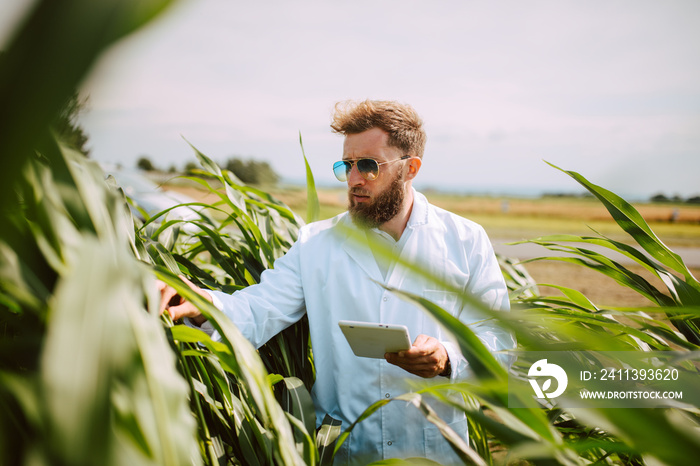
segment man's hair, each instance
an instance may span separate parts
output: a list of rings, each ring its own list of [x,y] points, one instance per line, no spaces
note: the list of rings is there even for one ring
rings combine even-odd
[[[380,128],[388,134],[388,144],[401,150],[406,154],[422,158],[426,141],[426,134],[422,127],[423,122],[414,109],[408,105],[393,101],[366,100],[361,102],[351,101],[338,102],[335,107],[331,125],[333,132],[344,135],[357,134],[373,128]]]

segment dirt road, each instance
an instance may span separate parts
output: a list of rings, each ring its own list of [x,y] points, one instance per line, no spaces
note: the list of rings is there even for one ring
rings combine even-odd
[[[515,240],[507,239],[492,238],[492,243],[496,252],[505,256],[517,258],[523,260],[543,256],[561,256],[566,254],[561,252],[551,251],[540,245],[529,243],[514,245],[508,245]],[[700,248],[684,247],[671,247],[670,249],[681,257],[687,266],[693,268],[700,268]],[[574,245],[602,253],[608,257],[626,265],[634,262],[627,257],[603,247],[571,243]]]
[[[629,307],[638,306],[644,307],[654,305],[648,299],[624,286],[618,284],[615,280],[587,267],[554,260],[543,260],[526,264],[526,268],[535,281],[539,284],[554,284],[575,289],[583,293],[595,304],[601,306]],[[561,256],[565,253],[556,253],[536,244],[508,245],[509,240],[493,239],[492,242],[497,253],[523,260],[546,256]],[[604,248],[596,248],[597,251],[605,252],[605,256],[615,259],[633,272],[642,276],[650,283],[662,291],[667,290],[661,281],[642,267],[634,264],[631,260],[624,256],[611,252]],[[700,277],[700,248],[689,248],[673,247],[673,251],[680,255],[695,277]],[[539,287],[541,294],[557,295],[561,294],[557,289],[541,286]]]

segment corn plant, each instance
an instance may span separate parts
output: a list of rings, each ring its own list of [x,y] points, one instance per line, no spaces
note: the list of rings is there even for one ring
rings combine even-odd
[[[217,196],[220,200],[209,205],[194,203],[189,205],[207,208],[200,212],[200,220],[186,222],[200,231],[190,236],[182,234],[182,219],[166,220],[167,211],[156,214],[137,226],[132,247],[141,259],[153,265],[159,277],[179,290],[182,295],[203,306],[203,311],[223,339],[216,343],[201,331],[181,325],[167,324],[174,350],[180,355],[180,366],[184,376],[189,379],[193,394],[192,409],[199,419],[201,449],[208,463],[227,462],[249,464],[315,464],[322,454],[315,442],[316,418],[309,392],[315,378],[306,317],[255,351],[251,346],[219,311],[203,302],[177,279],[178,275],[185,274],[200,287],[231,292],[258,282],[262,272],[273,265],[291,246],[303,221],[288,208],[262,191],[245,185],[230,172],[221,169],[205,155],[194,149],[203,169],[185,178]]]
[[[184,274],[201,287],[231,292],[254,283],[292,244],[302,220],[266,193],[243,184],[195,150],[204,170],[190,179],[221,199],[205,209],[189,227],[163,213],[139,221],[130,215],[123,197],[96,165],[62,145],[50,133],[49,124],[105,47],[147,22],[168,6],[168,0],[106,2],[42,0],[36,3],[0,59],[0,152],[3,156],[0,191],[3,226],[0,235],[0,464],[331,464],[333,450],[345,438],[338,423],[327,416],[318,430],[309,391],[315,377],[310,344],[304,319],[256,351],[229,320],[178,279]],[[432,303],[395,290],[440,320],[456,339],[475,372],[469,383],[449,384],[375,403],[357,422],[361,422],[386,403],[406,403],[436,424],[466,463],[485,464],[522,460],[537,464],[686,464],[699,456],[697,402],[667,408],[609,410],[592,407],[568,411],[554,406],[508,409],[508,396],[527,396],[508,386],[508,372],[471,330]],[[599,271],[650,299],[649,308],[602,308],[575,290],[555,286],[564,296],[541,296],[520,263],[500,257],[511,292],[512,313],[494,313],[482,307],[485,316],[516,332],[521,350],[611,350],[652,353],[672,349],[694,355],[700,347],[698,329],[699,285],[679,256],[663,244],[634,209],[622,199],[573,172],[566,172],[593,193],[641,249],[600,236],[547,236],[532,241],[545,247],[574,254],[564,260]],[[170,284],[199,307],[222,339],[217,342],[201,331],[157,315],[158,297],[153,277]],[[451,404],[446,391],[463,393],[464,403],[454,405],[469,416],[472,435],[469,443],[457,438],[422,400],[433,396]],[[626,255],[662,280],[663,290],[603,254],[592,252],[585,244],[595,244]],[[698,393],[697,363],[683,365],[684,390]],[[309,221],[318,216],[318,203],[308,163]],[[505,449],[505,460],[490,455],[494,445]],[[480,303],[465,295],[463,300],[478,308]],[[429,464],[429,460],[410,460],[407,464]]]
[[[695,312],[686,313],[688,308],[692,309],[700,306],[700,284],[680,257],[665,245],[654,233],[636,209],[622,198],[607,190],[591,183],[578,173],[565,171],[601,201],[621,228],[640,246],[641,250],[629,245],[600,235],[593,236],[553,235],[529,241],[552,250],[566,252],[568,256],[540,258],[536,260],[559,260],[580,265],[604,274],[624,286],[647,298],[652,306],[658,306],[660,311],[665,313],[675,330],[668,326],[645,323],[645,316],[638,311],[630,310],[625,315],[636,320],[643,326],[652,325],[648,329],[658,339],[648,342],[657,349],[670,348],[670,342],[689,349],[697,349],[700,344],[700,320]],[[660,289],[638,274],[634,273],[620,263],[600,253],[587,249],[586,245],[602,246],[613,252],[621,254],[659,278],[665,289]]]
[[[389,402],[403,402],[423,410],[431,421],[438,424],[466,463],[491,464],[490,446],[503,445],[511,458],[522,458],[537,464],[584,464],[590,461],[613,464],[642,464],[645,457],[654,457],[672,465],[684,456],[698,453],[691,433],[695,426],[693,405],[675,411],[683,414],[670,422],[667,414],[658,414],[663,410],[622,410],[623,417],[602,409],[578,410],[574,413],[559,408],[523,409],[508,409],[508,384],[506,371],[471,330],[431,303],[394,289],[398,294],[420,305],[439,319],[455,335],[475,371],[475,380],[469,383],[449,384],[419,393],[402,395],[394,399],[377,401],[357,422],[361,422]],[[658,301],[665,306],[657,309],[600,309],[578,291],[548,284],[562,291],[564,297],[540,296],[534,283],[522,265],[501,256],[500,263],[510,289],[514,310],[507,314],[490,312],[472,298],[465,296],[464,300],[516,332],[522,348],[532,350],[619,350],[639,351],[681,349],[694,351],[699,348],[668,323],[649,317],[649,311],[667,311],[677,322],[692,321],[698,313],[691,307],[668,308],[669,301]],[[172,253],[179,268],[172,272],[189,274],[203,286],[232,290],[256,281],[250,279],[258,268],[272,265],[238,259],[226,270],[215,271],[210,275],[223,278],[225,282],[217,284],[201,267],[195,266],[193,251],[206,252],[204,263],[215,257],[217,261],[230,261],[234,251],[248,250],[248,254],[267,249],[254,240],[258,234],[243,234],[239,225],[246,223],[240,219],[234,222],[226,217],[222,224],[236,223],[237,228],[228,232],[211,228],[209,221],[203,222],[205,232],[196,242],[186,241],[183,253]],[[263,210],[259,192],[242,186],[227,172],[223,173],[202,154],[197,154],[207,173],[217,184],[199,178],[193,179],[221,197],[221,205],[229,215],[255,216],[256,221],[269,226],[266,211],[280,212],[280,206],[267,197],[272,204]],[[308,351],[308,334],[303,329],[307,323],[301,321],[291,335],[277,336],[286,346],[273,342],[274,350],[261,349],[260,353],[274,379],[288,383],[301,372],[289,372],[289,360],[296,358],[304,362],[312,360]],[[470,419],[472,430],[470,444],[461,443],[448,428],[431,414],[421,397],[430,396],[452,402],[443,392],[461,390],[465,400],[463,408]],[[312,409],[305,390],[300,390],[291,398],[296,400],[296,407],[279,398],[286,412],[299,414]],[[237,208],[230,196],[244,191],[256,201],[244,198],[245,210]],[[662,449],[653,427],[662,424],[665,428],[663,440],[675,447]],[[266,228],[268,242],[283,242],[274,238],[274,231],[289,232],[291,227]],[[306,430],[297,430],[298,439],[306,435],[313,438],[311,423]],[[200,243],[205,236],[219,247],[206,249]],[[641,431],[643,426],[649,429],[638,438],[627,433]],[[351,425],[337,440],[336,445],[340,444],[351,430]],[[333,421],[329,419],[321,430],[330,432]],[[243,285],[230,284],[235,276]],[[294,215],[284,215],[286,221],[293,221]],[[690,376],[697,376],[697,370],[690,368]],[[154,231],[159,235],[166,231],[162,227]],[[168,257],[159,252],[154,258]],[[692,384],[684,388],[690,390],[696,388]],[[608,261],[597,254],[599,261]],[[617,198],[616,205],[624,204]]]
[[[63,147],[55,145],[24,165],[21,177],[14,182],[15,194],[10,211],[3,216],[4,226],[0,244],[1,257],[0,354],[0,406],[0,464],[93,464],[98,457],[101,464],[200,464],[195,438],[195,426],[187,402],[188,386],[180,375],[157,314],[157,301],[148,269],[139,263],[128,248],[128,236],[133,230],[121,198],[106,187],[100,167]]]
[[[121,198],[106,187],[100,168],[57,142],[50,133],[49,124],[104,47],[150,20],[167,6],[168,1],[106,3],[74,0],[63,2],[37,1],[0,57],[0,135],[0,152],[3,156],[0,187],[3,227],[0,233],[0,456],[1,464],[200,464],[193,421],[187,402],[188,386],[179,373],[155,310],[158,302],[151,286],[151,273],[137,261],[126,246],[133,229]]]
[[[647,460],[664,464],[683,464],[700,453],[697,433],[699,425],[697,392],[700,387],[698,347],[699,285],[680,257],[662,243],[635,209],[620,197],[590,182],[577,173],[566,172],[590,191],[606,206],[617,223],[642,249],[603,237],[581,237],[556,235],[531,241],[553,250],[569,252],[574,256],[544,257],[536,260],[562,260],[593,269],[642,294],[651,301],[648,308],[601,308],[578,291],[553,284],[540,284],[559,290],[563,296],[542,296],[522,265],[500,257],[501,266],[511,291],[512,313],[491,312],[467,295],[463,299],[517,334],[520,349],[532,351],[624,351],[633,353],[676,350],[688,352],[687,359],[696,363],[684,365],[678,386],[691,400],[672,408],[644,409],[609,409],[590,407],[585,409],[567,410],[545,405],[539,409],[508,409],[508,396],[527,397],[529,392],[512,393],[518,389],[508,385],[505,371],[469,328],[435,305],[419,297],[393,290],[398,294],[421,306],[445,325],[455,336],[475,372],[475,380],[468,384],[447,384],[424,391],[420,396],[435,396],[450,403],[444,392],[459,390],[466,396],[478,399],[478,404],[465,404],[463,408],[469,417],[507,448],[511,458],[520,458],[539,464],[642,464]],[[570,243],[596,244],[627,256],[658,276],[667,290],[657,289],[645,279],[604,255]],[[512,370],[522,373],[527,371],[516,363]],[[470,453],[462,446],[463,458]],[[484,408],[495,415],[485,415]]]

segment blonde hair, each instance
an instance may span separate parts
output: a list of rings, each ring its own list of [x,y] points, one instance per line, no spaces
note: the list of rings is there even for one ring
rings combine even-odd
[[[422,127],[423,122],[414,109],[408,105],[393,101],[366,100],[361,102],[351,101],[338,102],[335,107],[331,125],[333,132],[344,135],[357,134],[373,128],[380,128],[388,134],[388,144],[401,150],[406,154],[422,158],[426,141],[426,134]]]

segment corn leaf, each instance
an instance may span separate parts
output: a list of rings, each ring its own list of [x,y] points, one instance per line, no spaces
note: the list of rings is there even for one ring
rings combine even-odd
[[[304,151],[302,137],[300,131],[299,136],[299,141],[306,169],[307,199],[307,223],[315,222],[319,219],[320,213],[320,206],[315,186],[315,183],[313,174]]]
[[[585,178],[576,172],[564,170],[554,165],[548,164],[567,174],[582,185],[601,201],[621,228],[633,237],[644,250],[661,263],[684,276],[693,287],[700,289],[700,284],[694,277],[679,255],[670,250],[655,234],[637,210],[625,200],[608,190],[591,183]]]

